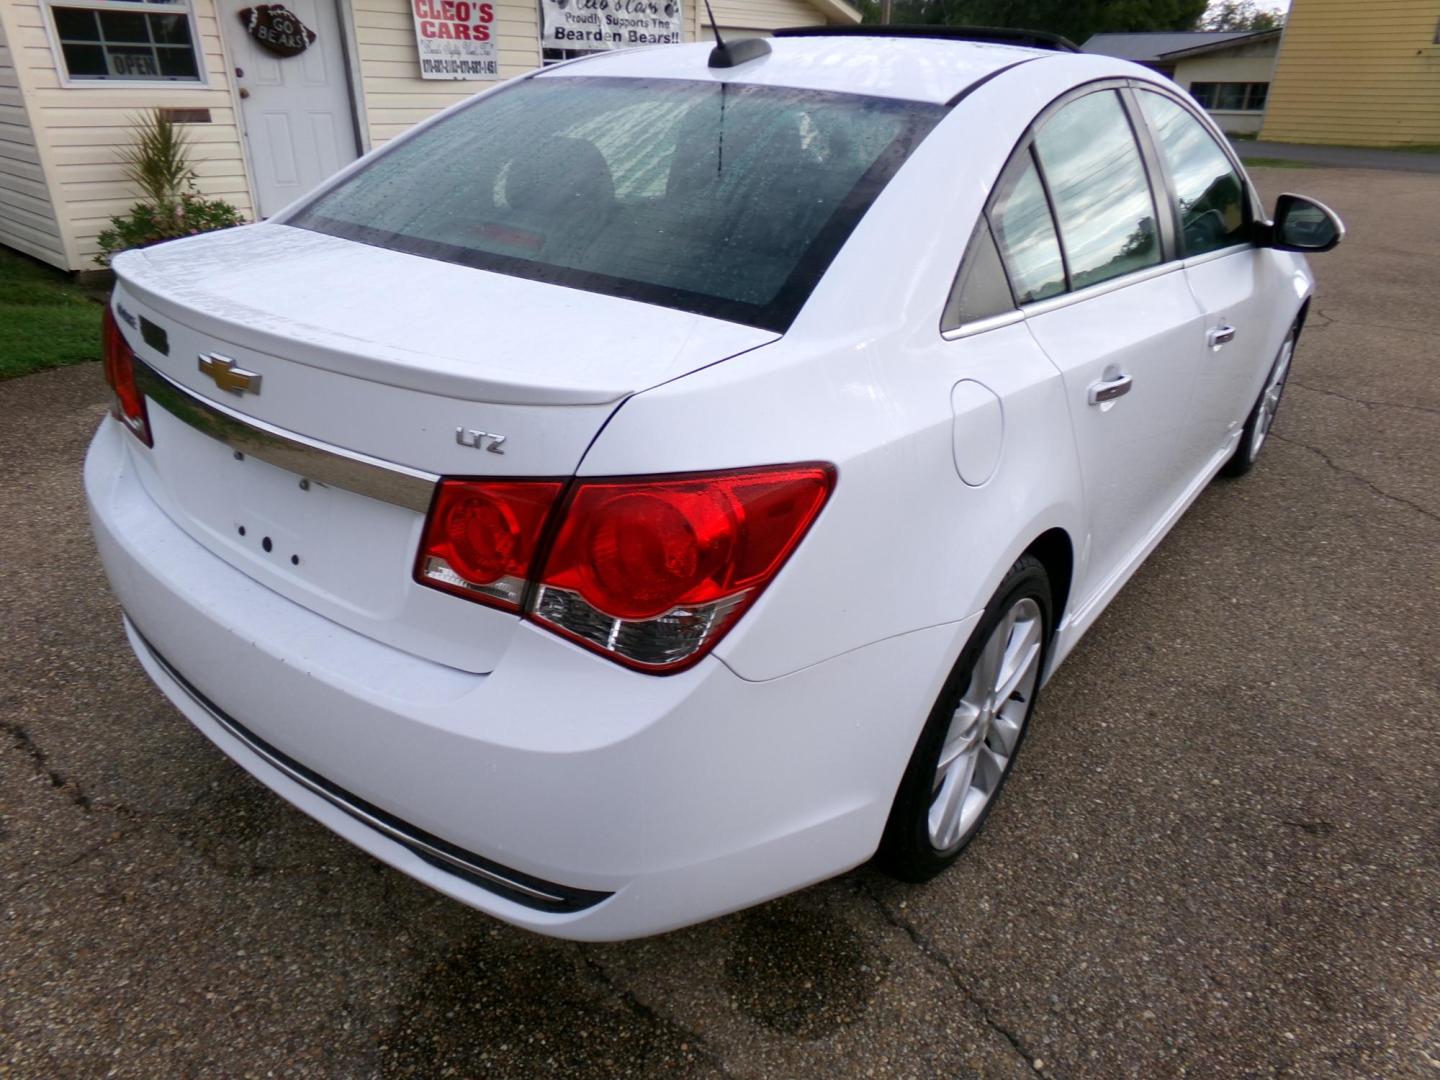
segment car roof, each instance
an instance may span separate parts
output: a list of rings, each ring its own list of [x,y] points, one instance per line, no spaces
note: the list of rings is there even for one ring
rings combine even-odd
[[[538,77],[590,76],[702,80],[852,93],[943,104],[992,75],[1017,64],[1041,59],[1053,63],[1069,56],[1049,50],[987,42],[973,42],[912,37],[898,38],[852,34],[843,36],[798,36],[768,39],[771,55],[730,68],[711,68],[706,65],[713,42],[619,50],[546,69]]]

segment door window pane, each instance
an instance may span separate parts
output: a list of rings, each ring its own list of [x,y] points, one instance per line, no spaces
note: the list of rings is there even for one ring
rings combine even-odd
[[[1161,154],[1171,175],[1179,203],[1186,255],[1196,255],[1244,242],[1246,225],[1244,184],[1225,153],[1199,121],[1181,106],[1160,94],[1142,91],[1139,96],[1144,114],[1156,133]]]
[[[991,213],[991,220],[1017,302],[1027,303],[1064,292],[1066,286],[1063,263],[1051,213],[1034,161],[1027,152],[1023,160],[1023,167],[1013,172],[999,194]]]
[[[1161,257],[1153,200],[1139,150],[1119,97],[1111,90],[1088,95],[1061,109],[1040,127],[1034,142],[1051,193],[1073,286],[1076,290],[1159,263]]]

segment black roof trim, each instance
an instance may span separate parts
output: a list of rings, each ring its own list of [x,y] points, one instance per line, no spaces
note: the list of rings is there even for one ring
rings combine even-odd
[[[945,103],[947,108],[953,108],[971,94],[995,78],[1017,67],[1041,59],[1037,57],[1027,57],[1003,67],[993,70],[959,91]]]
[[[861,36],[934,39],[1008,44],[1062,52],[1077,53],[1081,51],[1077,45],[1063,36],[1036,30],[988,27],[908,24],[864,25],[791,27],[774,30],[773,37],[830,36]]]

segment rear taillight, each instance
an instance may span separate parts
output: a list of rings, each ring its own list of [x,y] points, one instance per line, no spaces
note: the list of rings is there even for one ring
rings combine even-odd
[[[519,611],[546,519],[564,485],[557,481],[470,481],[446,479],[440,483],[428,520],[416,572],[417,581],[502,609]]]
[[[524,611],[527,618],[620,663],[650,672],[673,672],[692,665],[712,649],[780,569],[817,516],[834,484],[834,468],[819,464],[676,476],[574,481],[564,502],[556,505],[560,483],[442,480],[422,544],[416,580],[491,605]],[[541,551],[541,539],[554,533]]]
[[[103,361],[105,376],[115,395],[111,413],[147,446],[153,446],[144,396],[139,389],[135,377],[135,354],[122,334],[111,310],[107,307],[104,314],[102,326]]]

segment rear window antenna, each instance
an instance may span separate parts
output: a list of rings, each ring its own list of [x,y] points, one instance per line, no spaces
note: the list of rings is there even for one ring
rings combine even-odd
[[[771,53],[770,44],[762,38],[752,38],[740,39],[728,44],[722,39],[709,0],[704,1],[711,28],[716,40],[716,45],[709,55],[708,66],[712,68],[730,68],[762,57]]]

